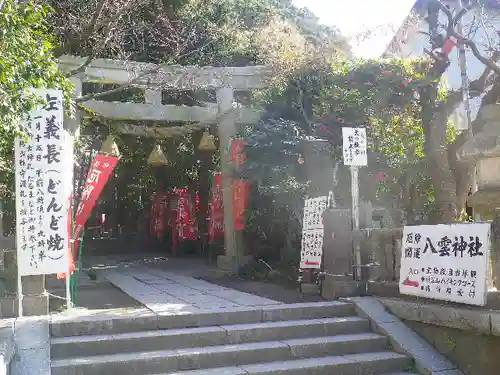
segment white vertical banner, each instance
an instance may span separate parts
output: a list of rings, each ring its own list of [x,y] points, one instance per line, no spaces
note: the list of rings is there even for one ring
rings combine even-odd
[[[323,214],[326,209],[328,197],[324,196],[325,197],[312,198],[306,199],[304,210],[302,235],[300,268],[305,269],[317,269],[321,268],[323,249],[324,231]]]
[[[64,110],[63,105],[63,93],[57,90],[37,89],[32,91],[47,103],[32,111],[23,123],[24,137],[16,139],[15,146],[16,176],[16,214],[17,220],[16,231],[18,272],[20,276],[66,273],[68,269],[69,234],[68,221],[70,213],[69,199],[72,192],[72,164],[73,146],[70,138],[63,129]]]
[[[490,223],[462,223],[464,224],[439,225],[405,226],[403,231],[402,248],[399,288],[400,293],[440,300],[444,300],[473,305],[485,306],[487,297],[487,284],[490,272],[491,228]]]

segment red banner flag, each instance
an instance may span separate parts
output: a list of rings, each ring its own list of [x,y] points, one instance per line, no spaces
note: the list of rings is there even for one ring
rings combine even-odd
[[[248,206],[248,200],[250,185],[246,180],[239,179],[233,181],[232,191],[233,199],[233,211],[234,227],[237,231],[245,229],[245,212]]]
[[[213,178],[212,195],[209,212],[209,241],[212,242],[217,238],[223,236],[224,232],[224,223],[223,198],[222,177],[220,173],[216,173]]]
[[[234,162],[238,167],[242,167],[247,157],[246,156],[244,152],[245,147],[246,143],[244,140],[233,140],[231,141],[230,150],[230,158],[231,162]]]
[[[162,237],[166,230],[167,220],[167,213],[169,194],[167,193],[154,193],[152,199],[152,206],[151,217],[150,230],[151,234],[158,238]]]
[[[82,233],[85,225],[92,212],[97,200],[118,162],[120,158],[101,154],[97,154],[93,160],[80,198],[80,202],[75,217],[75,226],[73,236],[76,244]]]
[[[451,52],[457,45],[457,40],[453,37],[451,37],[444,42],[442,49],[443,54],[447,57]]]

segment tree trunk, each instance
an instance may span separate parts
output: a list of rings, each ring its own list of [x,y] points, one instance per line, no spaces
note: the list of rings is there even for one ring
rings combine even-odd
[[[474,170],[474,165],[470,162],[459,162],[457,159],[457,152],[467,139],[468,137],[467,133],[462,133],[457,138],[453,145],[450,145],[448,152],[449,165],[454,175],[456,183],[456,198],[457,214],[461,215],[465,208],[468,195],[471,187]]]
[[[437,106],[438,88],[436,84],[422,88],[420,95],[422,110],[422,122],[425,134],[425,147],[426,155],[430,172],[431,181],[434,187],[435,199],[435,206],[430,218],[431,224],[446,223],[451,223],[455,222],[457,216],[456,191],[456,183],[455,178],[449,164],[446,140],[447,120],[446,114]]]

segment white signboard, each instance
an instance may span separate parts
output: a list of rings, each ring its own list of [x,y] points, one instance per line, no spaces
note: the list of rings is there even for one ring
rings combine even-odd
[[[322,216],[326,208],[327,204],[327,197],[320,197],[316,198],[305,199],[305,203],[303,221],[303,230],[323,228],[323,218]]]
[[[323,239],[324,233],[323,214],[327,206],[328,197],[309,198],[305,200],[301,250],[301,258],[300,267],[303,269],[317,269],[321,268],[322,255],[323,251]]]
[[[344,165],[355,166],[367,166],[367,147],[366,128],[358,128],[342,127],[343,143],[343,157]]]
[[[323,243],[324,229],[323,228],[319,229],[315,229],[303,231],[302,236],[301,257],[300,268],[304,269],[311,268],[320,268],[321,266]]]
[[[486,305],[487,287],[487,281],[489,274],[489,264],[491,243],[490,230],[490,224],[486,223],[463,223],[465,224],[439,225],[406,226],[403,233],[401,266],[399,287],[400,293],[429,298],[482,306]]]
[[[72,190],[72,141],[63,129],[63,94],[56,90],[38,89],[33,91],[49,103],[31,112],[26,121],[22,123],[25,133],[25,139],[16,139],[15,148],[16,174],[16,200],[17,224],[16,233],[18,260],[18,271],[21,276],[62,273],[68,271],[68,253],[69,245],[68,220],[70,213],[69,201]]]

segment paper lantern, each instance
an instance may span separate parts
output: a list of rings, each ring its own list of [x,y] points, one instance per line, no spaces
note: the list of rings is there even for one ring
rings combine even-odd
[[[108,136],[102,145],[100,152],[107,155],[116,157],[120,157],[120,154],[118,146],[115,141],[115,137],[112,135],[108,135]]]
[[[199,144],[198,149],[201,151],[216,151],[215,140],[214,136],[212,135],[207,131],[205,131]]]
[[[156,167],[168,165],[168,161],[162,150],[160,145],[156,144],[149,156],[147,160],[147,164]]]

